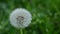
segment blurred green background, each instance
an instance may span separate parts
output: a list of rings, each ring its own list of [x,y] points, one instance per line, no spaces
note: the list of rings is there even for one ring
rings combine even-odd
[[[13,9],[14,10],[16,8],[24,8],[28,10],[29,10],[32,15],[32,22],[27,28],[23,29],[23,34],[60,34],[60,0],[0,0],[0,34],[20,34],[20,30],[15,28],[12,26],[11,25],[9,21],[9,16]]]

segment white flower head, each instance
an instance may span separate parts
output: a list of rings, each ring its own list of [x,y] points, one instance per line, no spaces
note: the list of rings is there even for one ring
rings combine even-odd
[[[13,11],[12,12],[10,15],[10,24],[15,27],[18,28],[24,28],[28,26],[29,26],[29,25],[31,22],[32,18],[30,17],[32,17],[28,10],[22,8],[18,8]]]

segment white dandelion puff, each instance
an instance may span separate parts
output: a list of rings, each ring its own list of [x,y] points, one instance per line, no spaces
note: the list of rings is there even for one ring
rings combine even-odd
[[[24,28],[28,26],[29,26],[29,25],[31,22],[32,18],[30,17],[32,17],[28,10],[22,8],[19,8],[15,9],[13,12],[12,10],[12,14],[11,12],[9,19],[10,17],[10,24],[15,27],[18,28]]]

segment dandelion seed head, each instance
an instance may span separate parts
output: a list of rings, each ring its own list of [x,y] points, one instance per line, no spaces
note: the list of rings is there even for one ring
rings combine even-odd
[[[30,17],[32,17],[28,10],[22,8],[18,8],[14,10],[13,10],[11,14],[10,15],[10,24],[17,28],[24,28],[28,26],[31,22],[32,18]]]

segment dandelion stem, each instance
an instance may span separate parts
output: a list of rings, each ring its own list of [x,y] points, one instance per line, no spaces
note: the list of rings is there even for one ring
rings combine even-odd
[[[20,34],[23,34],[23,30],[21,28],[20,30]]]

